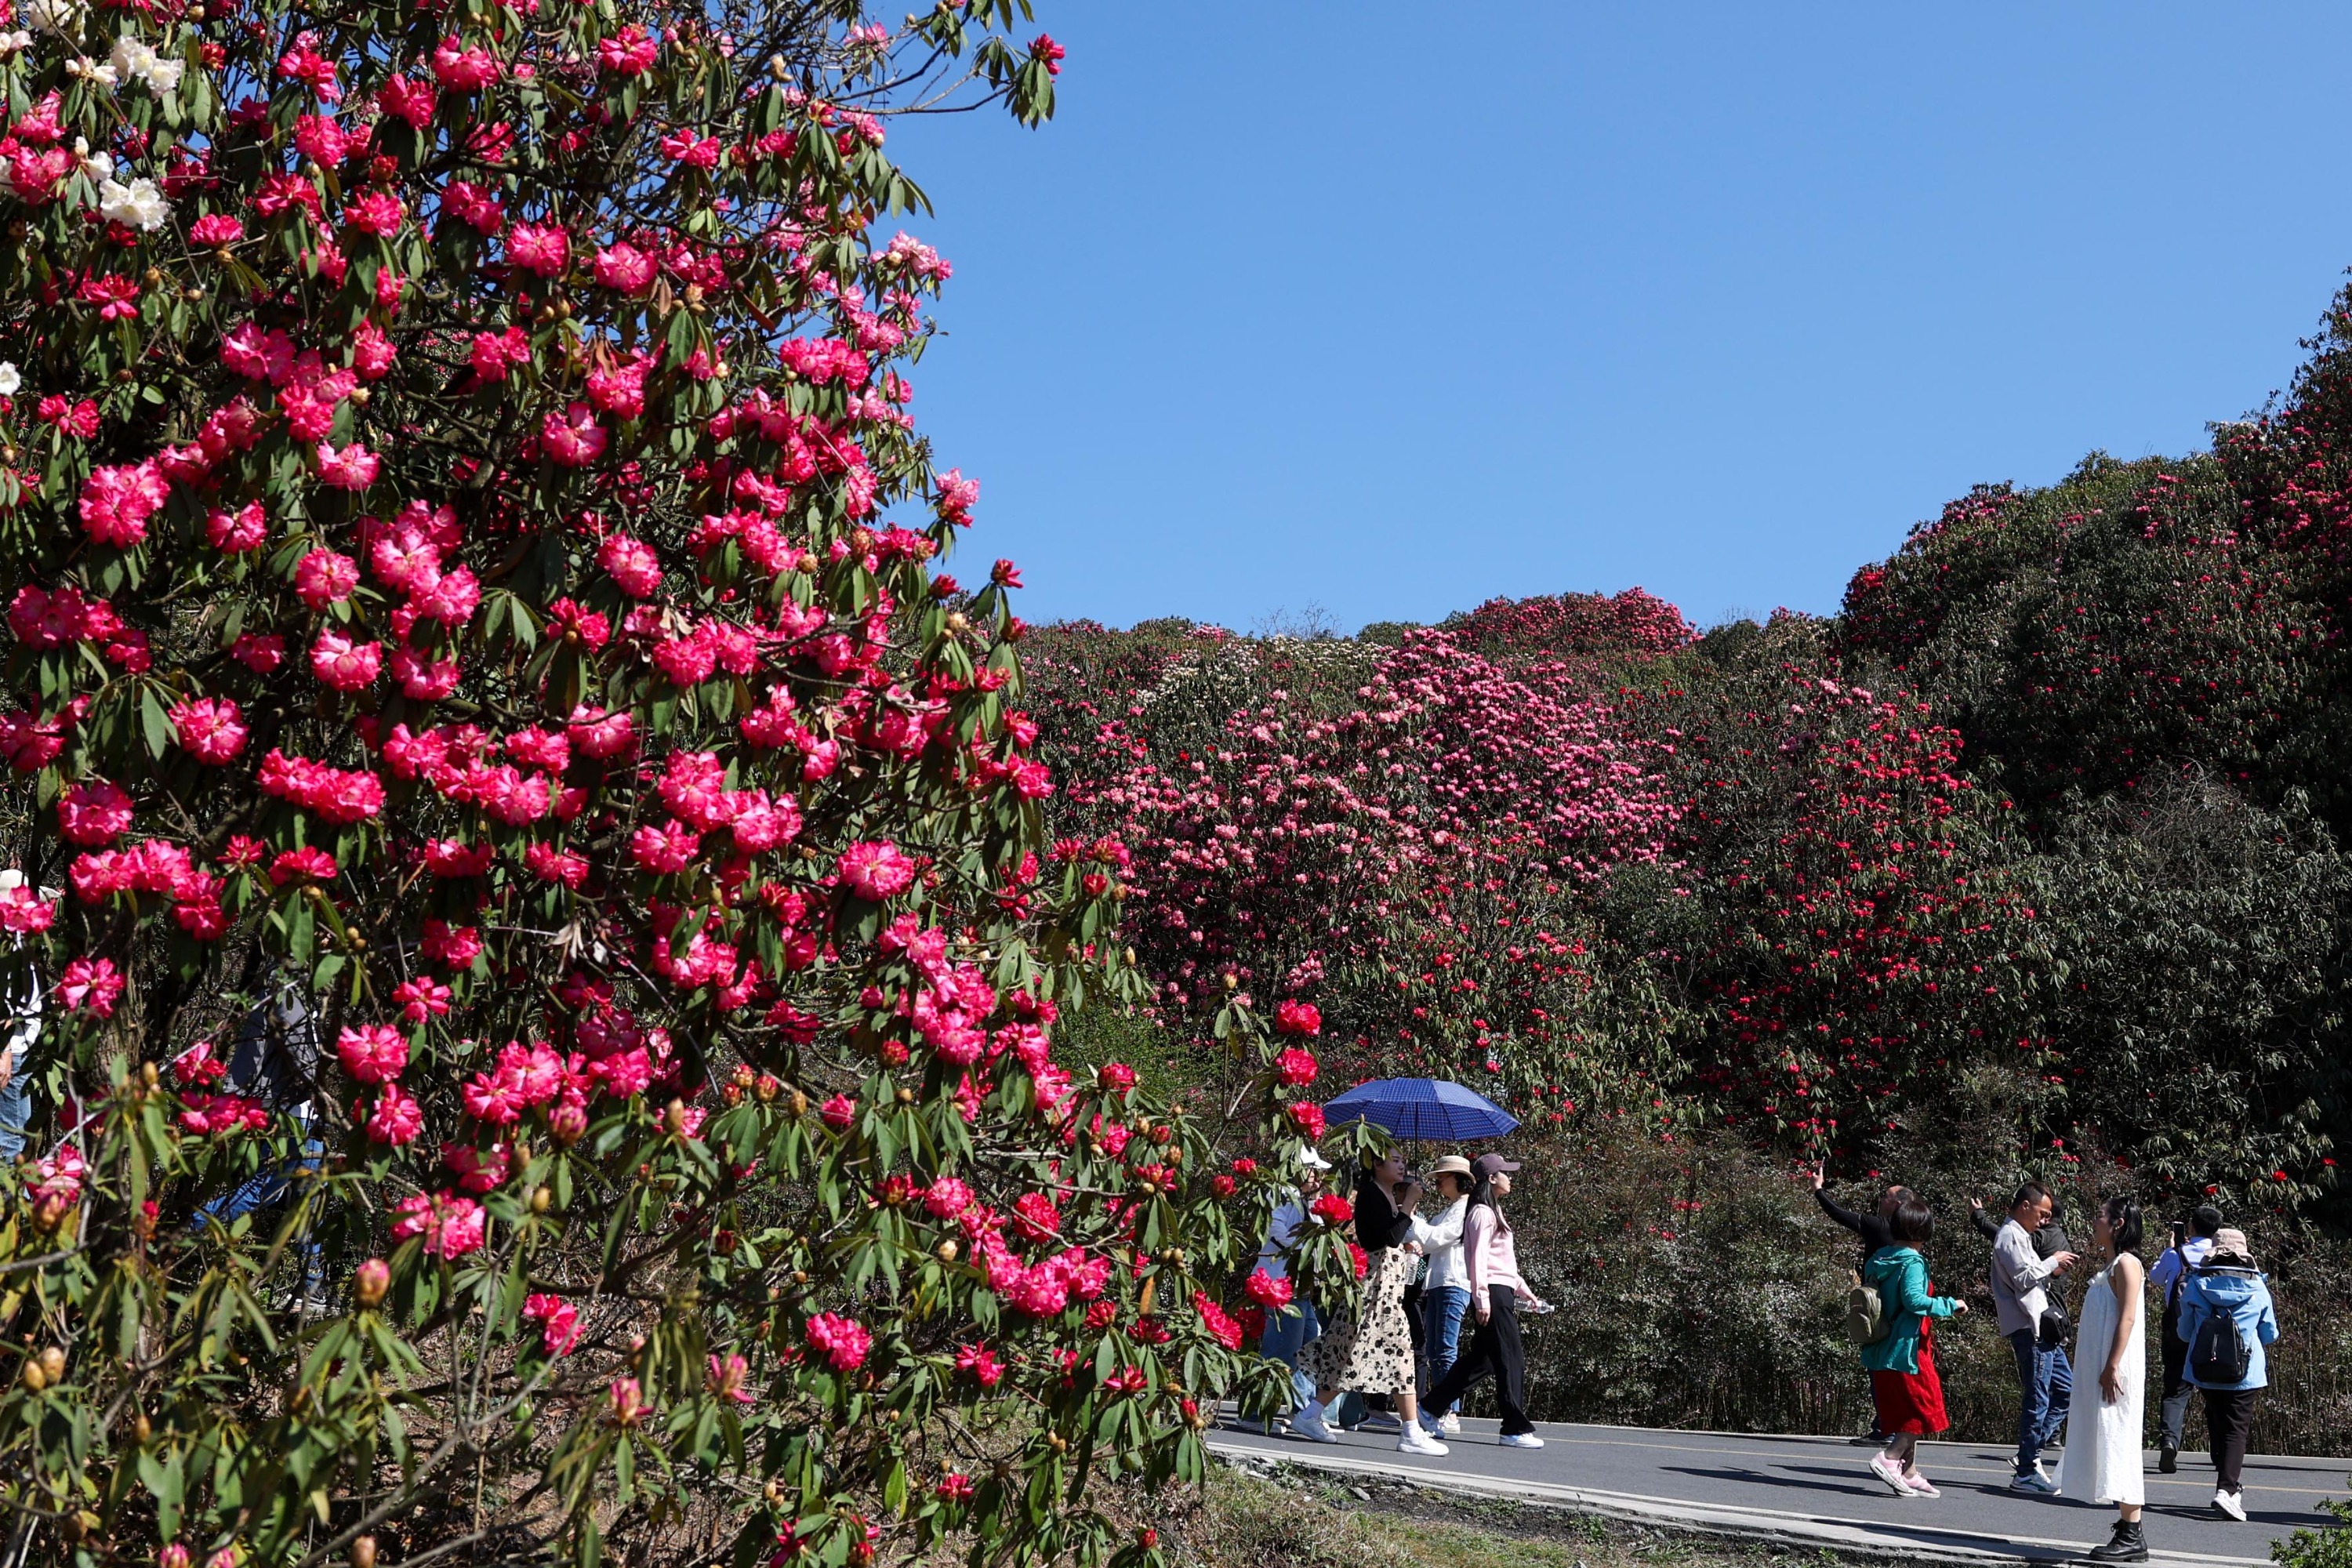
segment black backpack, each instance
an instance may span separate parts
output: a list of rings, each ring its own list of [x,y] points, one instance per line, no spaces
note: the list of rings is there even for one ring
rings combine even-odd
[[[2189,1369],[2192,1381],[2201,1385],[2229,1387],[2242,1382],[2250,1372],[2252,1352],[2252,1343],[2240,1327],[2232,1311],[2216,1307],[2200,1326],[2189,1352]],[[2217,1271],[2200,1267],[2196,1272],[2205,1276]],[[2236,1275],[2243,1270],[2226,1270]]]

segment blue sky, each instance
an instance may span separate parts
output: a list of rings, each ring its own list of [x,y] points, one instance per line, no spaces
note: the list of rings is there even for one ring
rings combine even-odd
[[[2284,384],[2352,255],[2339,73],[2352,47],[2352,6],[2087,4],[1921,7],[1042,0],[1038,21],[1068,47],[1056,121],[1032,133],[989,116],[894,124],[891,146],[939,208],[910,226],[957,265],[939,314],[947,334],[912,374],[923,427],[984,489],[961,570],[1008,554],[1023,564],[1030,618],[1189,616],[1239,626],[1316,604],[1339,624],[1434,619],[1493,595],[1648,586],[1706,625],[1733,611],[1834,610],[1849,575],[1975,480],[2051,481],[2095,447],[2126,457],[2184,451]]]

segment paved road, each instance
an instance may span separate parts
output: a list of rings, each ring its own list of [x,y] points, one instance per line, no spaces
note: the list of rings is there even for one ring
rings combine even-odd
[[[1397,1452],[1392,1436],[1345,1433],[1335,1447],[1221,1428],[1211,1442],[1219,1451],[1446,1486],[1452,1489],[1580,1507],[1590,1511],[1801,1542],[1897,1552],[1922,1561],[2061,1562],[2107,1538],[2113,1509],[2009,1491],[2009,1456],[2000,1448],[1960,1444],[1927,1444],[1921,1464],[1944,1494],[1937,1500],[1895,1498],[1864,1468],[1870,1451],[1831,1437],[1742,1436],[1588,1426],[1545,1425],[1543,1450],[1501,1448],[1492,1421],[1470,1420],[1446,1458],[1423,1458]],[[2249,1523],[2234,1524],[2211,1513],[2212,1473],[2202,1455],[2186,1455],[2176,1477],[2158,1476],[2148,1458],[2147,1531],[2158,1563],[2267,1563],[2271,1541],[2328,1521],[2315,1504],[2325,1495],[2343,1496],[2352,1460],[2254,1458],[2244,1474]]]

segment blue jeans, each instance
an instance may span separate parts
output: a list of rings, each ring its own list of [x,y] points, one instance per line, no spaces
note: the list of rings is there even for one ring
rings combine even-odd
[[[2021,1386],[2015,1474],[2022,1476],[2034,1472],[2042,1447],[2054,1437],[2064,1422],[2071,1401],[2072,1370],[2063,1347],[2040,1350],[2036,1330],[2027,1329],[2009,1334]]]
[[[1470,1290],[1460,1286],[1424,1289],[1421,1300],[1432,1388],[1441,1383],[1457,1358],[1460,1331],[1471,1301]],[[1438,1418],[1459,1408],[1457,1404],[1448,1410],[1432,1410],[1430,1415]]]
[[[201,1230],[209,1220],[225,1227],[242,1216],[275,1205],[293,1193],[295,1183],[318,1176],[323,1161],[323,1142],[306,1139],[299,1158],[256,1173],[236,1190],[204,1205],[190,1223],[190,1231]],[[306,1295],[318,1295],[324,1288],[322,1247],[306,1233],[301,1241],[304,1263],[303,1287]]]
[[[1321,1327],[1317,1310],[1311,1302],[1302,1300],[1293,1302],[1295,1310],[1290,1315],[1277,1316],[1270,1312],[1261,1343],[1261,1352],[1266,1359],[1278,1361],[1291,1369],[1292,1409],[1300,1408],[1314,1402],[1317,1392],[1313,1381],[1297,1371],[1297,1361],[1305,1344],[1320,1336]]]
[[[0,1088],[0,1159],[12,1161],[22,1153],[26,1145],[31,1109],[28,1078],[26,1064],[19,1063],[5,1088]]]

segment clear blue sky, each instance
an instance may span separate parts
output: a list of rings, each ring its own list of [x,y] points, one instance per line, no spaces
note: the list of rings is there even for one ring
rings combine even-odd
[[[1039,21],[1068,47],[1056,121],[1032,133],[989,116],[894,126],[892,146],[939,207],[913,227],[957,265],[940,313],[948,335],[914,372],[918,411],[940,452],[985,486],[961,571],[1004,553],[1022,563],[1030,618],[1188,616],[1245,627],[1274,610],[1318,604],[1346,629],[1376,619],[1431,620],[1493,595],[1648,586],[1705,625],[1731,611],[1834,610],[1849,575],[1975,480],[2051,481],[2095,447],[2128,458],[2201,447],[2207,421],[2242,415],[2286,384],[2352,253],[2342,71],[2352,52],[2352,8],[2338,5],[1612,5],[1297,0],[1040,0]]]

